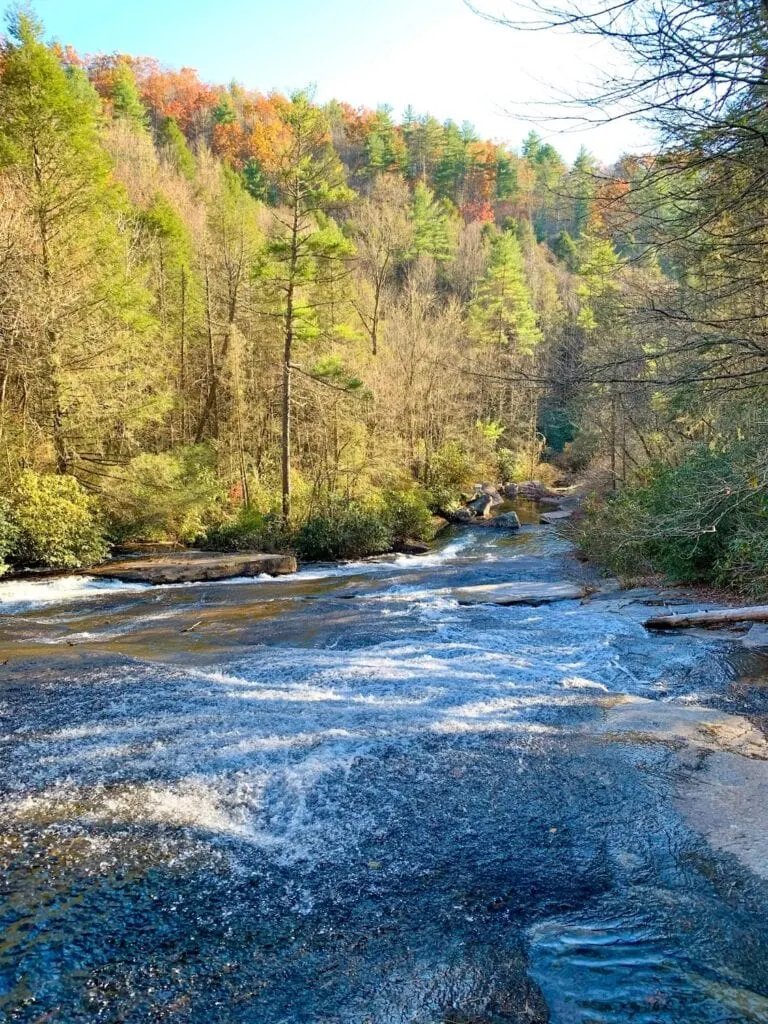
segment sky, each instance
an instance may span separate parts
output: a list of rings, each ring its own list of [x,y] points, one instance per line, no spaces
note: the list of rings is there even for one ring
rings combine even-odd
[[[335,97],[357,106],[390,105],[398,117],[409,103],[417,112],[474,124],[482,137],[511,143],[515,149],[533,128],[571,161],[582,144],[604,162],[649,144],[642,128],[625,121],[590,129],[580,126],[566,130],[541,120],[541,108],[534,105],[577,92],[616,59],[604,42],[586,39],[567,32],[523,33],[483,20],[460,0],[214,0],[38,0],[33,5],[45,25],[46,37],[72,44],[80,53],[119,52],[156,57],[169,67],[194,66],[204,81],[225,84],[235,79],[250,89],[288,91],[313,85],[320,103]],[[513,12],[517,0],[494,0],[497,9]]]

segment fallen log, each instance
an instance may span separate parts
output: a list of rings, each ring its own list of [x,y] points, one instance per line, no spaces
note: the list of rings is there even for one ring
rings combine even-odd
[[[696,627],[700,625],[705,626],[725,625],[741,622],[768,622],[768,605],[759,606],[732,608],[651,617],[642,624],[647,628],[652,629]]]

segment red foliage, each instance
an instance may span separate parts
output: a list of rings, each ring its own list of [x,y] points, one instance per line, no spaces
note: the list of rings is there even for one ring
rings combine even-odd
[[[248,158],[245,133],[239,123],[236,121],[231,123],[218,123],[213,126],[211,143],[213,152],[225,159],[236,169],[241,170]]]
[[[189,136],[199,134],[209,121],[210,113],[219,101],[218,93],[214,88],[201,82],[195,69],[185,67],[178,71],[162,69],[156,61],[146,74],[137,76],[143,102],[148,106],[153,117],[158,123],[166,117],[173,117],[183,132]]]

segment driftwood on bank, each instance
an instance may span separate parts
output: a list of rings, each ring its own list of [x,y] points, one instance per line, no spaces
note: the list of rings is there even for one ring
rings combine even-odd
[[[743,607],[657,616],[650,618],[643,623],[646,628],[654,629],[725,625],[741,622],[768,622],[768,605]]]

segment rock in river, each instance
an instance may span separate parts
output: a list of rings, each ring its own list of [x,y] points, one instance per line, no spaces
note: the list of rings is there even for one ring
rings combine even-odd
[[[481,492],[471,501],[467,503],[467,508],[473,512],[477,517],[486,518],[490,516],[490,512],[494,502],[491,495]]]
[[[469,508],[463,507],[457,510],[452,516],[452,520],[457,523],[468,523],[473,521],[474,517],[474,513]]]
[[[588,594],[585,586],[564,582],[551,583],[541,582],[515,582],[508,583],[470,586],[454,590],[450,594],[461,604],[496,604],[500,605],[529,604],[535,605],[557,601],[583,598]]]
[[[266,574],[274,576],[294,573],[297,568],[296,559],[291,555],[248,552],[234,553],[213,553],[198,551],[186,551],[156,558],[115,561],[89,570],[89,575],[123,581],[156,584],[213,581]]]
[[[394,550],[399,553],[414,555],[428,554],[431,549],[429,544],[423,541],[410,538],[405,538],[396,542],[394,546]]]
[[[571,518],[572,514],[572,510],[560,510],[546,513],[542,513],[540,517],[542,522],[546,524],[551,524]]]
[[[501,514],[491,519],[490,525],[495,528],[500,529],[516,530],[520,528],[521,524],[518,515],[513,511]]]

